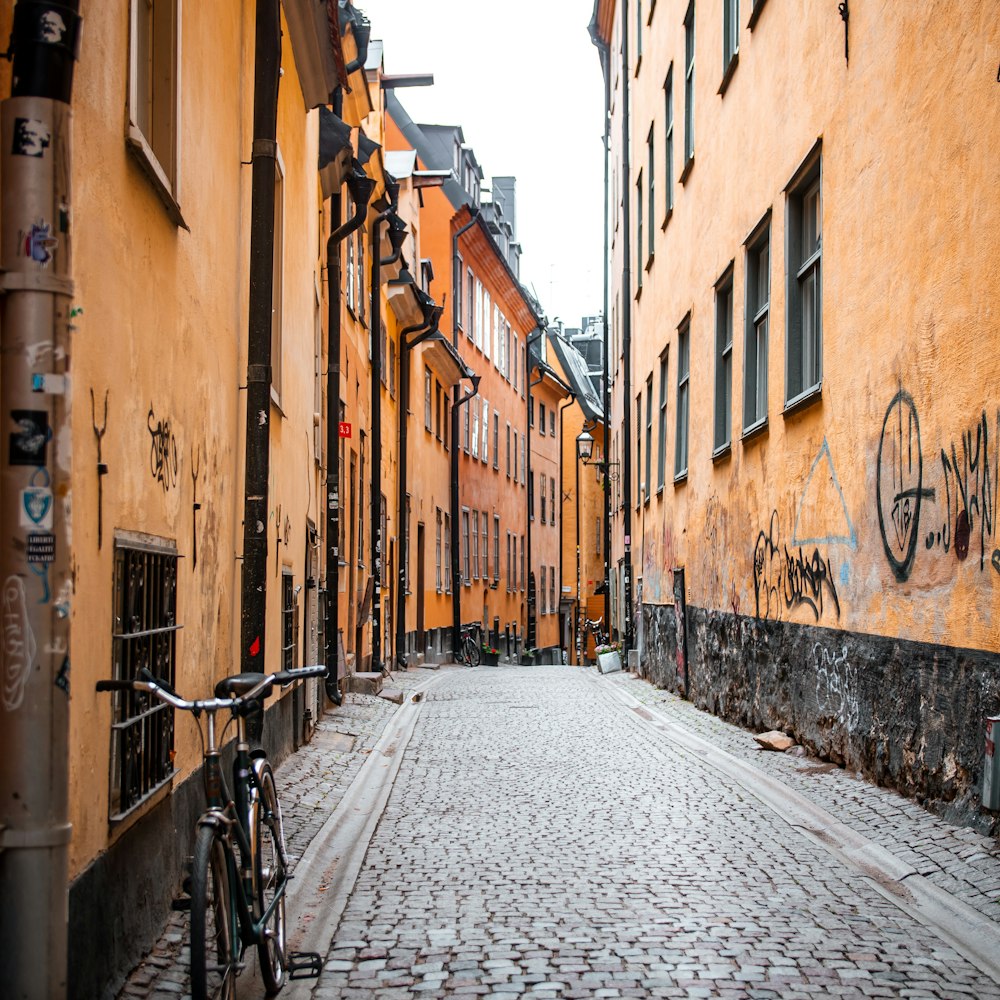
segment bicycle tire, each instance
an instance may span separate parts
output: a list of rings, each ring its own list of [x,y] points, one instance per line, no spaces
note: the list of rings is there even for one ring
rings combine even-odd
[[[235,939],[234,915],[229,883],[226,846],[222,835],[213,826],[201,826],[197,831],[191,876],[190,959],[192,1000],[232,1000],[235,994],[235,981],[237,973],[237,958],[234,947]]]
[[[481,654],[479,646],[471,637],[467,637],[465,643],[465,658],[469,666],[475,667],[479,665],[481,661]]]
[[[265,761],[257,765],[256,774],[259,791],[251,806],[251,828],[254,838],[254,893],[257,919],[264,914],[287,879],[286,862],[281,814],[271,765]],[[280,992],[285,980],[286,949],[285,894],[282,894],[264,931],[265,938],[257,945],[261,975],[268,997]]]

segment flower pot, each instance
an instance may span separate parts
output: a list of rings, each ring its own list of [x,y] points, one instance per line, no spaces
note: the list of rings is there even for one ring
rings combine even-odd
[[[618,650],[611,650],[611,651],[597,654],[597,658],[598,668],[602,674],[621,671],[621,662],[620,655]]]
[[[493,666],[498,665],[499,659],[499,652],[484,651],[481,652],[481,664]]]

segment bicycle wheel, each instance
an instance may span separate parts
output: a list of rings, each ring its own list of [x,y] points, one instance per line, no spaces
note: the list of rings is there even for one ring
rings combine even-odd
[[[197,831],[191,879],[190,954],[192,1000],[230,1000],[234,996],[237,961],[234,946],[234,916],[229,884],[226,848],[221,834],[213,827],[202,826]]]
[[[284,893],[273,903],[287,878],[281,814],[272,769],[268,763],[264,762],[256,770],[259,792],[254,798],[251,809],[251,828],[255,836],[254,869],[256,915],[258,919],[273,905],[273,910],[264,930],[264,938],[258,945],[260,969],[266,992],[270,997],[281,990],[285,976],[286,950],[285,897]]]
[[[471,637],[467,637],[465,643],[465,657],[469,665],[474,667],[479,665],[481,661],[481,654],[479,646]]]

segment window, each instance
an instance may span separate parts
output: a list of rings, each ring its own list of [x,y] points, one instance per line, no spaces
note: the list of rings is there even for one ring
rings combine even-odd
[[[482,409],[482,460],[485,465],[488,461],[489,437],[489,403],[484,399]]]
[[[539,476],[540,498],[541,522],[543,524],[547,523],[546,485],[546,478],[543,474]]]
[[[643,228],[644,217],[643,206],[643,172],[640,168],[636,184],[636,288],[637,294],[642,290],[644,249]]]
[[[649,374],[646,383],[646,421],[645,425],[646,441],[644,476],[645,502],[649,501],[652,490],[651,466],[652,444],[653,409],[653,375]]]
[[[180,77],[178,63],[180,31],[177,0],[159,0],[154,4],[144,0],[132,0],[130,14],[130,45],[127,146],[150,179],[174,224],[187,229],[178,204],[178,117]]]
[[[655,217],[655,186],[654,181],[655,149],[654,144],[655,126],[651,124],[647,139],[647,177],[646,181],[648,209],[646,216],[648,220],[647,259],[646,266],[648,267],[654,255],[655,231],[654,223]]]
[[[425,429],[432,432],[432,418],[433,414],[432,407],[432,378],[430,369],[425,366]]]
[[[555,437],[555,411],[550,409],[549,418],[549,430],[551,436]]]
[[[461,520],[462,528],[462,547],[461,551],[462,565],[462,577],[465,585],[469,585],[471,580],[470,569],[470,520],[469,511],[463,507]]]
[[[172,541],[134,541],[116,537],[114,552],[112,675],[117,680],[135,679],[142,667],[148,667],[172,685],[175,679],[177,616],[176,600],[178,555]],[[109,816],[113,820],[121,818],[169,780],[173,773],[174,725],[173,709],[162,702],[134,692],[115,692],[112,704],[110,790]]]
[[[521,442],[521,482],[526,483],[526,439],[524,435],[522,435]]]
[[[534,471],[530,471],[528,474],[528,511],[530,519],[534,519]]]
[[[463,406],[464,413],[463,420],[463,448],[468,455],[470,449],[470,421],[471,419],[470,412],[471,407],[468,403]]]
[[[533,396],[529,396],[529,427],[533,427],[535,424],[535,400]]]
[[[546,408],[544,404],[540,402],[539,407],[539,436],[545,436],[546,432]]]
[[[695,47],[695,9],[694,0],[690,1],[684,21],[685,33],[685,135],[684,139],[685,165],[682,182],[689,168],[694,155],[694,69]]]
[[[494,581],[498,582],[500,578],[500,519],[499,515],[494,515],[494,528],[493,539],[494,543],[493,560],[494,569],[493,574]]]
[[[489,561],[488,516],[486,511],[483,511],[481,517],[481,540],[482,562],[482,577],[485,582],[489,578]]]
[[[396,393],[396,348],[395,341],[391,340],[388,343],[388,359],[389,370],[388,372],[390,397],[395,399]]]
[[[356,274],[358,286],[357,293],[358,315],[362,324],[366,324],[366,306],[367,296],[366,292],[367,280],[367,274],[365,262],[365,241],[364,226],[356,233],[357,245],[357,265]],[[371,333],[369,333],[369,360],[371,357]]]
[[[275,160],[273,232],[272,287],[271,316],[271,395],[280,406],[281,397],[282,353],[282,313],[283,259],[283,229],[284,205],[283,164],[279,153]]]
[[[443,571],[445,591],[450,593],[452,588],[451,571],[451,537],[450,514],[444,513],[444,566]]]
[[[442,428],[442,393],[440,383],[435,380],[435,435],[440,442],[442,435],[441,430]]]
[[[550,477],[549,483],[551,500],[551,524],[556,525],[556,499],[555,482],[554,477]]]
[[[713,455],[723,452],[730,446],[732,378],[733,306],[733,272],[731,264],[726,273],[716,286],[715,345],[715,401]]]
[[[540,569],[540,587],[539,594],[540,614],[545,615],[547,611],[546,566],[542,565]]]
[[[596,556],[600,557],[602,553],[602,543],[601,518],[597,517],[595,520],[595,547],[594,551]]]
[[[734,61],[737,57],[739,45],[739,0],[723,0],[723,90],[726,82],[726,77],[735,67]]]
[[[347,239],[347,250],[344,274],[346,285],[346,305],[353,315],[356,306],[355,299],[356,275],[355,262],[355,241],[352,237]],[[345,200],[345,211],[348,218],[352,217],[354,208],[352,200],[348,194]]]
[[[642,0],[637,0],[636,19],[636,74],[638,73],[642,58],[643,50],[642,51],[643,37],[642,29],[643,25]]]
[[[484,288],[483,295],[483,321],[482,348],[484,353],[487,358],[491,357],[492,319],[491,300],[490,293]]]
[[[672,64],[668,71],[664,86],[665,98],[665,200],[666,222],[672,213],[673,201],[673,162],[674,158],[673,147],[673,89]]]
[[[442,588],[442,508],[436,508],[436,533],[435,556],[435,584],[437,592],[441,592]]]
[[[511,478],[511,457],[512,453],[511,426],[509,422],[507,422],[506,427],[506,474],[507,478]],[[516,441],[516,430],[515,433],[515,443]],[[516,449],[516,443],[515,444],[515,451]]]
[[[767,421],[767,389],[770,247],[770,224],[768,218],[759,232],[748,245],[747,256],[744,373],[744,408],[743,419],[744,435]]]
[[[513,431],[513,478],[516,483],[518,480],[518,433],[515,427]]]
[[[499,470],[499,457],[500,453],[499,444],[499,413],[494,409],[493,418],[493,468]]]
[[[295,597],[294,578],[290,572],[282,572],[281,654],[281,670],[288,670],[298,668],[298,609]]]
[[[478,580],[480,575],[479,568],[479,520],[480,516],[478,511],[472,511],[472,578]]]
[[[819,390],[822,377],[822,310],[821,277],[822,232],[821,159],[817,148],[788,190],[788,303],[786,375],[786,406]]]
[[[479,407],[474,398],[468,405],[472,411],[472,453],[473,457],[478,458],[479,454]]]
[[[442,437],[445,450],[449,450],[449,441],[451,417],[451,404],[448,395],[448,391],[446,387],[443,394],[443,420]]]
[[[641,391],[636,396],[635,413],[636,465],[636,484],[635,503],[637,508],[640,504],[642,495],[645,491],[646,485],[642,474],[644,469],[642,461],[642,430],[643,424],[642,415],[642,395]]]
[[[462,258],[460,254],[456,254],[455,291],[454,312],[456,319],[456,325],[460,330],[463,325],[463,284],[464,270]]]
[[[475,308],[474,331],[474,341],[476,346],[482,348],[483,303],[483,289],[480,281],[476,278],[475,285]]]
[[[658,491],[663,488],[665,481],[665,471],[667,420],[667,388],[668,366],[668,355],[666,349],[660,359],[659,373],[660,385],[659,408],[658,445],[658,463],[657,486]]]
[[[474,283],[475,280],[471,270],[468,270],[466,286],[467,292],[466,296],[467,300],[466,306],[468,313],[466,327],[466,334],[469,340],[473,340],[474,336],[474,310],[475,306]]]
[[[509,529],[506,534],[506,589],[508,593],[513,589],[514,583],[512,572],[512,546],[513,536]]]
[[[525,537],[523,533],[520,537],[520,589],[523,594],[526,588],[526,577],[527,579],[526,568]]]
[[[556,601],[556,580],[555,567],[550,565],[549,570],[550,591],[549,600],[551,612],[555,613],[558,609]]]
[[[675,481],[687,475],[688,461],[689,378],[690,313],[679,327],[678,336],[677,412],[675,434]]]

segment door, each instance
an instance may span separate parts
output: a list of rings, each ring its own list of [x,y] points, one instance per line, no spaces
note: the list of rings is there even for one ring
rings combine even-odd
[[[425,572],[425,526],[422,522],[417,525],[417,566],[416,589],[416,629],[417,651],[422,654],[425,650],[424,619]]]

